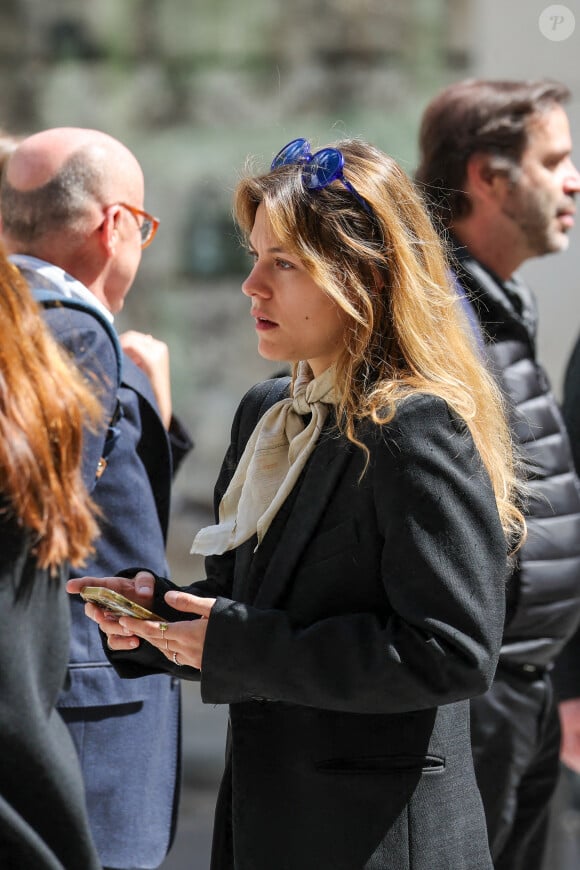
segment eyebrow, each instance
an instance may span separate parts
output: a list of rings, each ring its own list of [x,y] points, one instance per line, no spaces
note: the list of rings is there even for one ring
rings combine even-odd
[[[283,254],[288,255],[291,253],[284,249],[276,246],[274,246],[267,249],[265,253],[274,254]],[[252,251],[257,252],[251,241],[248,241],[248,246]]]

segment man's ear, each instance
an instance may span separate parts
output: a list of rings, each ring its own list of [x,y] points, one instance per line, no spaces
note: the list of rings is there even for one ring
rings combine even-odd
[[[101,243],[107,253],[108,257],[112,257],[115,253],[119,238],[119,231],[118,226],[122,209],[116,205],[112,205],[105,210],[105,215],[102,223],[98,229],[100,235]]]
[[[483,153],[474,153],[468,160],[466,170],[466,177],[469,193],[476,199],[490,200],[495,199],[500,191],[504,193],[507,179],[506,174],[493,167],[491,155]]]

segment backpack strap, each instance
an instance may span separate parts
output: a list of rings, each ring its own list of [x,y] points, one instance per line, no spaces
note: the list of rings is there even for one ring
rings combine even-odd
[[[60,293],[44,288],[33,288],[32,293],[37,302],[47,308],[55,308],[62,307],[77,310],[89,314],[95,318],[107,333],[115,351],[117,366],[117,387],[121,385],[123,364],[123,353],[117,333],[112,324],[100,310],[82,299],[64,296]]]
[[[51,309],[60,307],[72,309],[89,314],[95,318],[106,332],[113,346],[116,358],[117,392],[121,386],[123,366],[123,353],[118,336],[112,324],[99,309],[82,299],[70,297],[46,288],[32,288],[32,293],[36,301],[46,309]],[[122,408],[118,395],[117,397],[114,411],[109,421],[102,455],[99,461],[95,474],[97,480],[101,477],[107,465],[107,459],[120,435],[118,424],[122,416]]]

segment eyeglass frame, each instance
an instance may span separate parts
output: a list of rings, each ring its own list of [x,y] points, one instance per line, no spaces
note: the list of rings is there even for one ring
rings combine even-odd
[[[147,248],[152,242],[156,234],[160,224],[160,220],[144,210],[139,209],[125,202],[118,202],[114,204],[124,208],[130,212],[136,219],[141,236],[141,250]],[[143,237],[143,229],[148,228],[145,237]],[[143,223],[138,223],[141,217]]]
[[[338,148],[324,148],[312,153],[310,143],[306,139],[299,137],[289,142],[276,154],[271,163],[270,170],[273,171],[283,166],[294,165],[303,166],[303,178],[304,178],[306,167],[312,165],[316,158],[322,155],[338,155],[338,165],[324,183],[305,183],[307,190],[319,190],[329,186],[334,181],[340,181],[370,216],[374,218],[374,213],[369,203],[358,193],[354,187],[344,176],[344,169],[345,161],[344,156]],[[293,146],[301,146],[303,150],[299,152],[296,159],[288,160],[281,159],[285,152],[289,150]],[[306,173],[312,181],[312,173]]]

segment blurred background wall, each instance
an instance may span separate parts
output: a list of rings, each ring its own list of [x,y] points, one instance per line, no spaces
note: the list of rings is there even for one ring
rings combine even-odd
[[[105,130],[131,146],[144,167],[147,186],[146,207],[163,221],[154,245],[145,252],[139,276],[118,322],[119,328],[137,327],[167,340],[171,346],[175,405],[192,429],[198,446],[176,486],[175,516],[206,510],[235,405],[246,387],[272,371],[255,353],[255,338],[247,304],[238,289],[247,267],[230,215],[230,193],[249,156],[255,166],[266,167],[275,151],[292,138],[303,134],[321,144],[346,135],[361,136],[392,153],[410,173],[415,168],[417,124],[425,104],[440,87],[454,79],[478,74],[495,77],[556,77],[571,85],[575,96],[569,110],[577,140],[580,135],[580,69],[577,59],[580,27],[566,39],[547,38],[539,21],[548,4],[534,0],[365,0],[194,0],[2,0],[0,7],[0,126],[21,134],[56,125],[92,126]],[[539,293],[542,310],[541,353],[559,390],[563,366],[580,320],[576,278],[579,254],[574,240],[569,253],[529,264],[524,271]],[[578,0],[566,6],[572,16]]]
[[[272,366],[259,359],[248,305],[238,289],[249,264],[238,243],[230,214],[231,191],[249,156],[255,166],[267,167],[273,154],[290,139],[303,135],[320,144],[348,135],[364,137],[394,155],[410,173],[415,168],[418,121],[426,103],[445,83],[468,76],[556,78],[568,83],[574,94],[569,110],[575,141],[580,144],[580,3],[555,5],[539,0],[244,0],[0,0],[0,126],[19,134],[54,126],[85,126],[103,129],[126,143],[141,161],[146,177],[146,208],[162,219],[158,237],[144,255],[138,279],[117,322],[119,329],[136,327],[166,340],[171,348],[175,408],[192,430],[197,446],[179,476],[175,490],[170,556],[175,578],[181,583],[202,576],[202,565],[187,554],[194,532],[209,520],[212,487],[227,443],[230,422],[239,398],[252,383],[272,373]],[[569,252],[530,263],[522,270],[538,294],[541,312],[540,353],[559,392],[564,365],[580,325],[579,270],[580,246],[576,227]],[[186,715],[195,725],[186,730],[186,754],[199,776],[213,777],[221,762],[224,717],[223,710],[200,710],[196,687],[186,687]]]

